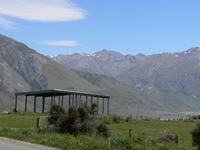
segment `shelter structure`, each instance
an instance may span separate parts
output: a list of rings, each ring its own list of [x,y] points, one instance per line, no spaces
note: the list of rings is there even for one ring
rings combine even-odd
[[[63,106],[65,101],[65,103],[66,107],[75,106],[79,106],[80,103],[86,103],[86,105],[90,105],[90,106],[94,103],[98,104],[97,105],[97,113],[102,113],[102,114],[106,113],[109,114],[109,102],[110,96],[98,94],[82,92],[68,90],[56,89],[52,89],[48,90],[33,91],[27,92],[21,92],[15,93],[15,110],[18,111],[18,97],[20,96],[24,96],[24,111],[27,112],[27,108],[28,102],[29,100],[32,104],[33,102],[33,112],[36,112],[36,108],[38,107],[37,100],[38,102],[38,98],[42,99],[42,103],[40,104],[41,110],[39,111],[44,112],[45,112],[45,106],[47,102],[47,100],[50,105],[57,103]],[[106,106],[107,110],[106,112],[105,108]],[[101,108],[102,110],[100,111],[99,109]],[[100,104],[101,102],[101,106]]]

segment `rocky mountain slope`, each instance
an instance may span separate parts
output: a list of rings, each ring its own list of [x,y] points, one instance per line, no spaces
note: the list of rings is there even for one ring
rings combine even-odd
[[[145,91],[150,91],[154,87],[165,89],[171,89],[178,90],[182,91],[186,93],[191,90],[197,92],[200,87],[199,81],[200,77],[200,47],[195,47],[188,50],[182,52],[176,53],[167,53],[150,55],[146,56],[146,55],[139,54],[135,56],[127,55],[123,55],[119,53],[112,51],[103,50],[99,52],[90,55],[88,54],[59,55],[51,58],[61,64],[68,67],[79,70],[93,73],[97,73],[115,77],[118,80],[130,86],[140,92]]]
[[[78,70],[86,72],[94,73],[99,74],[103,74],[109,76],[115,76],[131,68],[136,62],[140,62],[142,58],[141,59],[140,55],[136,56],[127,55],[123,55],[114,51],[102,50],[102,51],[94,53],[95,54],[80,54],[76,53],[71,55],[65,55],[51,56],[47,56],[49,57],[55,61],[67,67]]]
[[[192,92],[198,92],[200,88],[200,47],[190,48],[189,50],[178,53],[167,53],[155,55],[147,56],[146,57],[145,61],[136,64],[131,68],[120,74],[116,77],[119,80],[131,86],[135,89],[137,89],[141,91],[145,90],[150,92],[154,87],[157,88],[176,90],[180,90],[186,94],[188,94]]]
[[[44,56],[29,48],[25,45],[14,40],[6,37],[0,34],[0,110],[5,110],[14,108],[13,105],[14,96],[15,92],[20,92],[25,91],[45,89],[51,89],[55,88],[62,89],[70,89],[84,91],[91,91],[100,92],[101,89],[87,81],[74,71],[70,69],[65,68],[55,62]]]
[[[96,53],[96,56],[83,56],[85,60],[87,57],[98,62],[91,63],[97,65],[96,70],[101,71],[101,68],[97,68],[99,66],[105,69],[100,74],[106,73],[110,76],[115,76],[115,79],[107,76],[77,71],[65,67],[29,48],[25,45],[7,37],[0,35],[0,111],[13,109],[14,93],[17,92],[44,89],[67,89],[111,95],[110,108],[110,112],[126,116],[129,115],[135,116],[140,115],[153,117],[178,116],[192,112],[196,112],[200,111],[199,92],[199,57],[199,48],[194,48],[182,53],[170,54],[169,53],[165,54],[146,56],[141,54],[135,56],[127,55],[122,55],[118,53],[104,50],[104,51]],[[73,61],[76,62],[83,59],[80,58]],[[123,85],[118,81],[123,81]],[[104,61],[104,65],[100,64]],[[89,62],[88,64],[83,66],[89,66]],[[31,105],[31,100],[28,104]]]
[[[122,115],[139,114],[145,114],[144,109],[149,112],[148,116],[154,116],[155,112],[151,109],[155,107],[153,104],[150,106],[151,101],[146,101],[144,97],[133,91],[129,88],[120,84],[119,82],[112,78],[102,75],[87,73],[82,72],[73,70],[65,67],[53,61],[47,57],[42,55],[31,49],[25,45],[7,37],[0,35],[0,111],[11,111],[14,107],[15,92],[20,92],[33,90],[48,89],[58,89],[75,90],[85,92],[89,92],[103,94],[111,96],[110,103],[110,112],[113,113]],[[17,105],[19,106],[18,110],[20,110],[20,100]],[[28,100],[30,106],[34,103]],[[24,103],[21,103],[21,108],[24,108]]]
[[[200,47],[195,47],[188,50],[182,52],[176,53],[165,53],[161,54],[147,55],[139,54],[134,56],[130,55],[124,55],[111,51],[104,50],[90,55],[88,54],[59,55],[55,57],[50,57],[54,60],[65,66],[67,66],[78,70],[82,70],[94,73],[98,73],[106,75],[115,77],[115,79],[131,87],[132,91],[137,91],[141,95],[146,98],[146,100],[154,102],[157,106],[155,110],[158,114],[171,114],[168,112],[173,112],[176,110],[186,114],[191,114],[187,111],[191,111],[197,112],[200,107],[200,93],[199,95],[200,87]],[[157,108],[163,108],[158,111]]]

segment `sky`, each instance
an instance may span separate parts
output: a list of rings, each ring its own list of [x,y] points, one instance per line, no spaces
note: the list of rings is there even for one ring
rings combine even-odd
[[[111,50],[125,54],[130,54],[134,55],[141,53],[146,55],[157,54],[167,52],[180,52],[196,46],[200,45],[200,0],[0,0],[0,34],[7,36],[25,44],[40,53],[46,55],[72,54],[75,53],[87,53],[91,54],[104,49]]]

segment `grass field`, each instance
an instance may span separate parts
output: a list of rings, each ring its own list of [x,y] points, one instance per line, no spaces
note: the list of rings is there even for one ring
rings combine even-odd
[[[128,136],[129,132],[129,129],[132,129],[132,132],[133,136],[139,136],[144,134],[146,136],[151,139],[156,139],[161,136],[165,134],[175,134],[179,135],[179,144],[185,148],[189,150],[193,149],[192,144],[192,138],[190,132],[191,129],[194,128],[195,124],[194,122],[188,121],[189,122],[183,121],[133,121],[129,122],[123,122],[119,124],[113,124],[109,125],[109,128],[113,131],[112,134],[114,136]]]
[[[142,149],[150,150],[148,149],[157,150],[177,149],[196,150],[192,145],[192,139],[190,131],[194,127],[196,123],[192,121],[145,121],[141,120],[135,121],[131,121],[127,122],[123,120],[120,121],[120,123],[112,123],[108,124],[108,127],[111,131],[112,135],[109,139],[105,139],[101,137],[94,135],[91,136],[87,135],[82,135],[78,137],[75,137],[71,135],[64,134],[60,134],[53,132],[41,131],[36,128],[37,117],[43,115],[48,115],[46,114],[22,113],[6,114],[0,114],[0,136],[4,136],[25,141],[47,145],[54,147],[58,147],[62,149],[78,149],[82,150],[95,149],[131,149],[144,150]],[[165,134],[175,134],[179,135],[179,147],[169,147],[171,146],[163,147],[156,143],[156,139],[160,136]],[[132,131],[132,138],[129,138],[129,129],[133,130]],[[112,147],[112,142],[113,145],[120,144],[126,146],[117,146]],[[130,146],[130,142],[133,142],[132,146]],[[128,145],[129,143],[129,147],[125,147]]]

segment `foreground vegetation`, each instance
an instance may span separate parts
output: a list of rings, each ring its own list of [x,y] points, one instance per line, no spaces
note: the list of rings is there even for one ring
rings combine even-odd
[[[191,121],[143,121],[145,120],[131,121],[127,122],[123,119],[119,120],[119,123],[113,123],[112,117],[108,116],[102,118],[108,123],[108,127],[111,131],[112,135],[107,139],[98,135],[95,133],[92,135],[81,135],[76,137],[72,135],[46,131],[40,130],[36,128],[37,121],[37,117],[43,115],[45,116],[49,114],[20,113],[15,113],[13,114],[0,114],[0,136],[8,137],[20,140],[32,142],[68,150],[73,149],[83,150],[106,149],[118,149],[149,150],[174,150],[184,149],[189,150],[195,150],[196,148],[192,146],[192,137],[190,133],[191,129],[195,127],[196,123],[197,122]],[[179,145],[173,144],[159,144],[155,139],[165,134],[175,134],[179,135]],[[129,138],[129,132],[130,128],[132,131],[132,136],[133,137]]]

